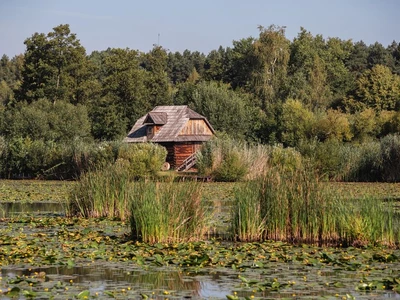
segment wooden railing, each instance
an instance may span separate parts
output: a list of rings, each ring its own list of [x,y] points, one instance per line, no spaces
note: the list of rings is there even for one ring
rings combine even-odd
[[[176,170],[180,172],[189,170],[192,167],[196,164],[196,153],[194,153],[191,155],[183,161],[183,162]]]

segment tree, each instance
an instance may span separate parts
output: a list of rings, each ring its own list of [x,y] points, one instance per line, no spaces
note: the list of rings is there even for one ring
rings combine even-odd
[[[159,46],[155,46],[150,52],[143,55],[142,60],[142,67],[146,70],[145,83],[149,96],[148,101],[152,107],[160,105],[167,105],[172,104],[172,98],[170,94],[169,78],[166,71],[167,69],[167,53],[163,48]]]
[[[352,123],[353,129],[354,137],[360,141],[364,141],[367,139],[375,136],[377,132],[376,119],[376,114],[374,110],[370,108],[368,108],[364,110],[353,115],[353,125]]]
[[[8,109],[5,113],[0,135],[3,135],[10,139],[13,138],[28,138],[32,140],[39,140],[66,143],[66,144],[74,142],[77,139],[90,139],[90,124],[86,108],[82,105],[75,106],[64,101],[59,101],[53,103],[45,99],[41,99],[30,104],[23,102],[17,104],[16,107]]]
[[[379,43],[377,42],[369,46],[368,51],[368,56],[367,58],[368,66],[371,70],[374,66],[378,65],[382,65],[391,68],[393,65],[393,59],[390,52],[386,49]]]
[[[228,85],[216,82],[201,82],[196,85],[189,83],[181,87],[185,90],[186,99],[188,100],[186,104],[188,105],[197,112],[205,116],[212,125],[215,130],[221,131],[226,133],[233,137],[242,139],[251,134],[251,127],[253,124],[254,108],[251,107],[249,97],[246,95],[240,94],[231,90]]]
[[[182,54],[179,52],[172,53],[168,53],[167,62],[167,72],[171,82],[177,84],[185,82],[191,73],[194,67],[201,77],[204,75],[204,67],[206,58],[203,54],[197,51],[193,52],[186,50]]]
[[[255,66],[256,60],[254,53],[253,44],[255,39],[251,37],[248,38],[239,40],[240,41],[233,41],[233,48],[229,51],[227,51],[227,55],[229,52],[229,59],[230,63],[226,72],[225,78],[225,82],[230,83],[234,89],[237,88],[248,88],[251,78],[252,73]]]
[[[394,40],[391,45],[389,45],[387,50],[388,50],[392,57],[393,64],[392,65],[392,70],[394,74],[400,75],[400,43],[396,43]]]
[[[367,70],[358,78],[357,83],[356,96],[358,101],[362,103],[367,107],[373,108],[378,111],[383,110],[394,110],[400,103],[400,76],[392,73],[388,67],[381,65],[376,65],[371,70]]]
[[[330,38],[326,40],[320,35],[314,36],[302,27],[300,32],[291,45],[291,55],[289,64],[290,72],[289,84],[287,86],[287,93],[288,97],[299,99],[310,109],[314,111],[323,110],[330,106],[333,101],[342,98],[351,87],[351,75],[345,65],[345,62],[350,53],[352,45],[350,41],[345,41],[335,38]]]
[[[314,114],[309,110],[305,108],[299,100],[289,99],[282,105],[281,126],[281,139],[283,143],[287,146],[294,147],[298,146],[300,142],[310,138],[313,136],[313,130],[315,119]]]
[[[85,93],[87,83],[90,79],[90,74],[89,63],[86,57],[85,49],[81,45],[75,34],[71,33],[68,24],[55,27],[46,35],[42,33],[35,33],[32,37],[25,40],[26,47],[24,64],[22,72],[22,84],[17,93],[17,97],[20,101],[25,100],[29,102],[35,101],[41,98],[47,98],[54,102],[58,100],[64,100],[75,104],[80,103],[85,103],[90,96]]]
[[[267,103],[273,103],[279,99],[279,95],[286,78],[290,52],[289,47],[290,42],[285,36],[285,28],[273,25],[272,25],[267,28],[260,26],[259,28],[260,32],[259,37],[253,44],[254,49],[255,65],[252,75],[253,87],[254,91],[258,96],[261,102],[261,108],[265,109],[267,107]]]
[[[345,64],[348,70],[353,74],[355,78],[358,78],[368,67],[368,46],[362,41],[361,41],[354,43],[354,44],[350,52],[350,54],[345,61]]]
[[[212,50],[207,56],[205,60],[204,67],[204,78],[209,81],[223,81],[224,77],[225,77],[226,67],[226,52],[227,50],[221,46],[216,50]]]
[[[316,122],[316,129],[318,138],[322,141],[329,140],[340,141],[338,142],[345,141],[350,141],[353,136],[351,129],[351,125],[349,121],[349,116],[337,110],[328,109],[324,115]]]
[[[103,88],[102,95],[106,99],[110,101],[109,105],[115,105],[115,109],[122,115],[120,122],[124,124],[126,130],[140,117],[152,109],[152,104],[147,100],[150,98],[146,83],[146,70],[140,67],[140,55],[138,51],[127,49],[111,49],[109,55],[104,58],[104,80],[102,83]],[[91,116],[93,111],[91,108]],[[101,105],[107,105],[105,103]]]

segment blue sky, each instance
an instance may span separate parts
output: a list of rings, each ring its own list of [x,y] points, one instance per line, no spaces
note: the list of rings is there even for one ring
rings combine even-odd
[[[127,48],[148,51],[159,41],[161,46],[171,51],[182,51],[187,49],[206,53],[221,46],[231,46],[234,40],[258,35],[258,24],[267,27],[272,24],[286,27],[286,35],[291,41],[299,32],[301,26],[315,35],[322,34],[325,38],[334,37],[356,41],[362,40],[367,44],[379,42],[386,46],[394,40],[400,43],[400,0],[272,0],[203,0],[199,1],[183,0],[155,0],[151,1],[119,0],[110,1],[96,0],[0,0],[0,55],[6,54],[10,57],[25,51],[24,40],[36,32],[47,33],[60,24],[69,24],[72,32],[76,34],[89,54],[94,50],[104,50],[109,47]]]

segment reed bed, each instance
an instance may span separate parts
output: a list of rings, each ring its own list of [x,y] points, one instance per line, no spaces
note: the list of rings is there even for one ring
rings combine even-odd
[[[128,173],[123,170],[116,165],[113,165],[108,168],[85,173],[81,177],[70,194],[67,210],[67,215],[76,215],[89,218],[107,217],[112,218],[118,218],[124,221],[128,219],[130,214],[130,191],[132,187]]]
[[[297,243],[344,245],[384,244],[392,246],[399,242],[399,228],[394,225],[396,221],[393,210],[390,205],[383,205],[381,201],[371,198],[367,198],[354,201],[342,198],[331,191],[324,189],[318,178],[316,172],[305,168],[291,169],[275,167],[270,169],[263,176],[253,181],[247,182],[242,190],[236,189],[232,215],[232,232],[235,240],[244,241],[279,240]]]
[[[207,228],[209,212],[202,197],[202,188],[201,183],[195,182],[140,182],[135,184],[135,190],[131,202],[131,214],[130,221],[132,234],[134,238],[139,239],[150,244],[157,243],[166,243],[188,241],[199,240],[203,239],[208,229]]]
[[[128,172],[122,169],[116,164],[109,168],[84,174],[71,193],[68,208],[68,216],[77,215],[82,217],[95,218],[101,217],[116,218],[130,222],[133,238],[149,243],[177,242],[197,240],[202,239],[207,231],[208,217],[209,213],[205,202],[202,198],[202,187],[200,182],[175,182],[171,179],[167,179],[163,182],[158,182],[146,180],[132,182]]]

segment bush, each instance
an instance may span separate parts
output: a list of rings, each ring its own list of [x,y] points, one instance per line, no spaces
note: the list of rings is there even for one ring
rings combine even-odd
[[[151,177],[155,177],[160,170],[161,170],[162,166],[166,159],[167,154],[167,150],[163,147],[159,145],[150,143],[137,143],[133,144],[124,144],[119,150],[117,163],[127,168],[129,175],[134,178]]]
[[[115,161],[120,143],[117,142],[89,143],[78,140],[71,144],[56,143],[51,141],[37,140],[32,140],[29,138],[13,138],[5,146],[4,157],[3,162],[1,170],[4,177],[15,178],[27,177],[32,178],[61,179],[74,179],[80,176],[84,172],[90,169],[98,169]]]
[[[7,143],[4,137],[2,136],[0,136],[0,176],[1,178],[1,174],[4,173],[6,164],[6,160],[8,148]]]
[[[244,177],[248,172],[249,165],[244,154],[246,146],[240,143],[234,141],[228,138],[216,139],[209,141],[204,145],[197,157],[197,166],[200,174],[214,177],[218,181],[238,181],[244,178]]]
[[[254,179],[263,174],[266,170],[272,166],[281,166],[285,168],[294,170],[302,166],[302,161],[301,154],[293,148],[285,148],[281,145],[270,146],[262,145],[251,145],[235,141],[225,137],[226,138],[216,138],[209,141],[203,146],[197,157],[197,166],[200,174],[209,176],[213,176],[216,181],[239,181],[243,179],[248,180]]]
[[[377,160],[376,167],[380,172],[382,181],[389,182],[400,182],[400,134],[395,134],[393,135],[389,135],[381,139],[380,144],[380,152]]]

